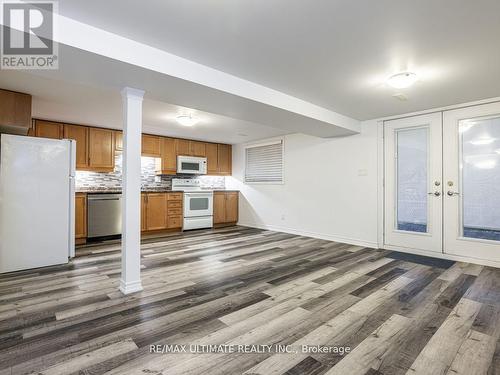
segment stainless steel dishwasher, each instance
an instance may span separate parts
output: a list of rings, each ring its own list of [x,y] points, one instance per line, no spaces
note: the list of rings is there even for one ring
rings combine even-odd
[[[87,224],[89,238],[115,236],[120,235],[122,226],[121,217],[121,212],[122,208],[121,203],[122,194],[98,193],[94,193],[87,196],[88,211]]]

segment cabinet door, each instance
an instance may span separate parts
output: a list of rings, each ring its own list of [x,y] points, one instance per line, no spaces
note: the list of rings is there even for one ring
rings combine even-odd
[[[156,159],[155,162],[156,174],[165,174],[176,175],[176,143],[175,139],[162,137],[161,140],[160,149],[161,159]]]
[[[205,157],[206,155],[206,144],[203,142],[194,141],[190,141],[190,153],[192,156],[201,157]]]
[[[75,196],[75,237],[78,239],[87,237],[87,213],[86,194],[77,193]]]
[[[31,124],[31,117],[32,99],[31,95],[14,92],[6,90],[0,90],[0,112],[0,122],[2,125],[23,127],[25,128],[29,128]]]
[[[221,192],[216,192],[214,193],[213,204],[213,220],[214,224],[225,223],[226,221],[226,200],[225,193]]]
[[[158,230],[167,228],[167,201],[165,193],[147,193],[147,205],[146,220],[147,230]]]
[[[222,144],[218,144],[218,170],[219,174],[224,175],[231,175],[232,161],[232,146],[230,145]]]
[[[89,165],[91,169],[98,171],[110,171],[114,170],[114,131],[112,130],[95,128],[89,128]]]
[[[143,156],[156,157],[160,157],[160,137],[158,136],[147,135],[143,134],[142,137],[142,149],[141,153]]]
[[[115,134],[115,150],[118,151],[122,151],[123,149],[123,132],[121,131],[116,131]]]
[[[48,138],[55,139],[62,139],[63,133],[63,125],[59,123],[37,120],[35,127],[35,136],[38,137]]]
[[[229,193],[225,193],[226,199],[226,203],[225,201],[226,206],[225,215],[226,215],[225,219],[227,223],[234,223],[238,221],[238,193],[236,192],[227,192]]]
[[[211,143],[207,143],[206,146],[207,168],[207,174],[212,175],[218,174],[218,148],[217,144]]]
[[[145,193],[141,194],[141,231],[146,231],[147,229],[147,225],[146,221],[147,217],[147,194],[143,194]]]
[[[188,140],[180,139],[176,139],[176,147],[177,155],[189,156],[191,155],[190,150],[190,143]]]
[[[83,126],[71,125],[64,125],[64,138],[71,139],[76,141],[76,169],[88,169],[88,128]]]

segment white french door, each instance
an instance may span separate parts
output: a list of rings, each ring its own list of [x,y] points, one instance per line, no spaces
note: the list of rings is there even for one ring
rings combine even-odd
[[[385,143],[385,243],[393,246],[437,252],[442,252],[442,146],[441,113],[422,116],[405,118],[386,122],[384,131]]]
[[[384,122],[384,146],[385,158],[384,191],[385,206],[384,243],[389,248],[402,248],[455,255],[471,258],[500,262],[500,102],[431,114]]]
[[[444,227],[444,253],[500,262],[500,103],[494,103],[444,112],[443,124],[444,186],[445,190],[444,207],[445,216]]]

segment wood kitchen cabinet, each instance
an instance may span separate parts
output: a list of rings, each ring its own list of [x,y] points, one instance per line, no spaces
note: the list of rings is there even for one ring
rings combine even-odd
[[[63,124],[55,122],[46,121],[40,120],[36,120],[35,125],[35,136],[38,137],[56,139],[63,139]]]
[[[183,193],[162,193],[151,192],[149,193],[143,193],[141,203],[141,231],[143,232],[158,231],[168,229],[178,229],[182,228],[183,216],[182,205]]]
[[[217,144],[218,150],[217,154],[218,164],[218,175],[232,175],[232,146],[227,144]]]
[[[84,193],[75,193],[75,234],[76,244],[81,244],[86,242],[87,232],[87,195]]]
[[[121,131],[115,131],[115,150],[118,151],[123,151],[123,132]]]
[[[159,158],[160,157],[161,157],[160,147],[161,143],[161,138],[158,136],[149,135],[143,134],[142,137],[142,148],[141,152],[142,156],[155,157]]]
[[[89,128],[89,145],[88,149],[89,157],[89,169],[99,172],[110,172],[114,170],[115,164],[114,153],[115,149],[114,140],[114,132],[113,130],[97,128]]]
[[[176,154],[179,155],[185,156],[189,156],[191,155],[190,148],[190,142],[189,140],[181,139],[176,139]]]
[[[5,90],[0,90],[0,126],[4,126],[10,128],[14,128],[27,129],[31,127],[31,115],[32,99],[32,95]]]
[[[214,143],[206,143],[206,147],[207,167],[207,174],[212,175],[214,175],[218,173],[218,145]]]
[[[167,200],[166,193],[146,193],[146,230],[149,231],[167,229]]]
[[[218,192],[214,192],[214,196],[213,207],[214,224],[219,224],[230,225],[235,224],[238,220],[238,208],[239,192]]]
[[[84,170],[88,169],[89,165],[88,148],[88,127],[75,125],[71,125],[65,124],[63,128],[63,137],[66,139],[71,139],[76,141],[76,168],[79,169]]]
[[[172,138],[168,138],[162,137],[160,147],[160,158],[155,160],[155,166],[156,174],[175,175],[177,170],[177,161],[176,144],[176,140]]]
[[[191,156],[200,157],[205,157],[206,155],[206,143],[204,142],[194,141],[190,141],[190,146],[189,144],[190,150],[190,154]]]

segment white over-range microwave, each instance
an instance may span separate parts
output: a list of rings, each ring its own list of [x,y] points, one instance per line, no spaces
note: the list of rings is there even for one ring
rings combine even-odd
[[[200,157],[182,156],[177,156],[177,173],[184,174],[194,174],[198,175],[207,174],[207,158]]]

